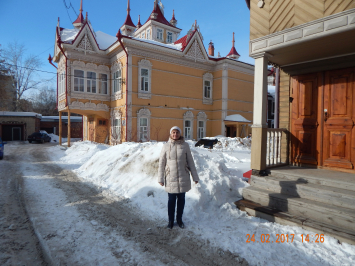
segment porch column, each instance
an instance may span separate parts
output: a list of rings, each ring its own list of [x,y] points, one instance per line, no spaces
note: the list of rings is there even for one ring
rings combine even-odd
[[[67,133],[68,141],[68,147],[70,147],[71,132],[70,116],[70,109],[68,109],[68,135]]]
[[[252,135],[251,156],[251,167],[253,170],[253,174],[260,174],[260,171],[265,170],[266,168],[267,126],[267,77],[268,71],[267,67],[268,63],[268,54],[263,53],[255,57],[254,87],[254,92],[253,115]]]
[[[59,145],[62,145],[62,113],[63,112],[59,111]]]

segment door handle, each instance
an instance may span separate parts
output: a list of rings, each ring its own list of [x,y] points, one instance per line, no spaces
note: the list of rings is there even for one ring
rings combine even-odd
[[[328,118],[328,110],[326,109],[324,109],[324,121],[326,122]]]

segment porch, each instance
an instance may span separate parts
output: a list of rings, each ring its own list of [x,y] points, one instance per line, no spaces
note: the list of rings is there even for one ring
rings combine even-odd
[[[313,168],[289,166],[275,168],[268,171],[269,176],[260,176],[252,175],[251,180],[251,186],[243,190],[243,199],[235,203],[239,209],[246,211],[250,215],[255,216],[285,225],[298,226],[316,233],[334,237],[341,242],[355,244],[355,204],[355,181],[354,174],[329,170]]]

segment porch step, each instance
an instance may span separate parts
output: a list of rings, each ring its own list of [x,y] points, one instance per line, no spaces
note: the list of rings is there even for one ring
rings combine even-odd
[[[350,231],[355,231],[355,211],[352,209],[336,206],[303,198],[293,196],[269,191],[255,186],[251,186],[243,190],[243,198],[247,200],[261,204],[262,206],[266,206],[278,209],[296,216],[303,217],[325,224],[331,225],[337,227],[343,228]]]
[[[309,183],[314,184],[321,185],[338,188],[350,190],[355,192],[355,174],[336,171],[331,170],[301,167],[285,166],[269,170],[271,171],[271,176],[295,181],[304,179]]]
[[[313,183],[309,183],[308,178],[300,178],[296,180],[292,180],[273,176],[262,177],[253,175],[250,182],[252,186],[267,190],[270,192],[279,193],[293,197],[299,198],[308,199],[313,201],[322,202],[326,204],[351,209],[355,211],[355,193],[354,191],[341,188],[325,186],[326,185],[320,185]]]
[[[265,219],[271,222],[276,222],[283,225],[296,226],[301,227],[306,230],[312,231],[319,234],[324,234],[327,236],[331,236],[337,239],[341,242],[349,243],[350,244],[355,245],[355,231],[348,230],[331,225],[326,224],[315,221],[308,218],[299,216],[295,216],[287,212],[283,212],[280,210],[261,205],[257,203],[247,200],[240,200],[234,203],[240,210],[245,211],[250,215],[264,219]]]

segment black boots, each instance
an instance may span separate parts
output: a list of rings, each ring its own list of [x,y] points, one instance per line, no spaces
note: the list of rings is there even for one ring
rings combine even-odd
[[[182,220],[177,220],[177,223],[179,227],[183,229],[184,228],[184,224]]]
[[[174,225],[174,221],[169,221],[167,228],[170,229],[172,229]]]

